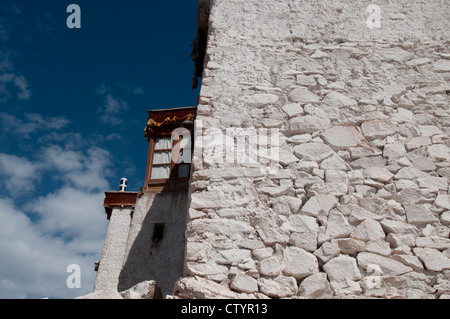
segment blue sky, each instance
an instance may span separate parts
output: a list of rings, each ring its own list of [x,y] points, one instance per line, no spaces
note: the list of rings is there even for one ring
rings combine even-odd
[[[39,0],[0,0],[0,186],[2,190],[0,197],[0,298],[70,298],[91,292],[95,277],[94,262],[99,259],[107,226],[107,222],[102,205],[105,191],[117,190],[121,176],[127,176],[130,190],[137,190],[143,186],[148,145],[143,135],[149,109],[195,106],[199,91],[191,88],[194,65],[190,57],[190,44],[196,35],[197,0],[160,1],[146,0],[75,0],[69,1]],[[67,6],[73,2],[81,7],[81,29],[69,29],[66,24]],[[67,268],[71,263],[81,266],[81,289],[69,289],[66,284]]]

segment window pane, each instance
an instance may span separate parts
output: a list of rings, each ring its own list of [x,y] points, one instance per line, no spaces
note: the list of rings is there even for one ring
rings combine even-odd
[[[170,166],[157,166],[152,168],[151,179],[166,179],[170,177]]]
[[[189,177],[190,169],[190,165],[179,165],[178,168],[178,178],[187,178]]]
[[[171,163],[171,158],[172,152],[170,151],[164,151],[162,152],[156,152],[154,153],[153,164],[166,164]]]
[[[157,138],[155,142],[155,150],[166,149],[172,149],[172,142],[171,138]]]

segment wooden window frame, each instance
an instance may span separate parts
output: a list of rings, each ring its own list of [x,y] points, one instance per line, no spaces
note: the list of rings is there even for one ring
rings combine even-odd
[[[177,177],[178,175],[178,166],[189,164],[191,169],[191,163],[185,163],[177,164],[172,161],[168,163],[153,164],[155,152],[172,151],[177,147],[175,146],[181,142],[181,137],[178,139],[173,141],[172,149],[167,149],[155,150],[156,142],[157,138],[163,138],[172,137],[173,130],[179,127],[183,127],[189,130],[192,139],[192,128],[188,126],[183,125],[179,125],[169,130],[166,129],[155,132],[149,139],[149,150],[147,162],[146,176],[145,185],[146,190],[149,191],[153,188],[155,190],[160,190],[165,187],[172,184],[181,183],[187,183],[191,177],[185,177],[181,178]],[[169,178],[165,179],[151,179],[152,170],[154,166],[167,166],[170,165],[170,174]],[[193,140],[191,144],[191,149],[193,149]]]

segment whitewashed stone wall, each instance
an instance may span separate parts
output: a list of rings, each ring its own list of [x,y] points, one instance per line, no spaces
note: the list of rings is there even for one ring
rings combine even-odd
[[[185,277],[176,284],[175,295],[186,298],[238,297],[313,298],[379,297],[384,298],[450,298],[450,205],[449,190],[450,76],[449,5],[447,1],[379,1],[381,28],[369,28],[366,22],[371,1],[213,0],[211,12],[208,45],[197,119],[204,131],[211,128],[276,128],[280,130],[280,162],[276,174],[263,173],[256,165],[216,163],[196,144],[194,156],[190,206],[186,237]]]
[[[183,271],[184,239],[187,199],[187,194],[180,192],[164,192],[162,193],[145,193],[138,195],[133,215],[126,230],[129,234],[126,243],[126,247],[123,251],[123,263],[120,267],[120,273],[117,279],[116,289],[121,292],[125,291],[142,282],[154,281],[164,296],[171,293],[175,283]],[[155,224],[164,225],[161,238],[154,239]]]
[[[107,232],[105,239],[101,257],[101,261],[97,273],[94,288],[95,291],[100,290],[111,289],[116,290],[119,282],[119,277],[124,261],[124,257],[126,250],[132,213],[133,209],[130,207],[114,207],[112,209]]]

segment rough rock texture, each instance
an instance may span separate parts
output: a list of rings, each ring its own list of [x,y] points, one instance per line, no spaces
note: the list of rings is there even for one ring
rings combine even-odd
[[[161,290],[155,281],[143,281],[128,289],[124,291],[119,292],[115,289],[98,289],[91,293],[86,295],[75,298],[76,299],[161,299],[162,297]]]
[[[100,289],[93,292],[83,296],[76,297],[75,299],[95,299],[93,300],[100,299],[124,299],[121,295],[117,290],[111,289]]]
[[[144,281],[132,287],[127,290],[120,292],[120,295],[125,299],[161,299],[162,297],[161,290],[155,281]]]
[[[448,298],[450,294],[449,202],[450,145],[450,69],[448,1],[377,1],[381,11],[381,28],[368,28],[367,2],[347,1],[252,0],[246,1],[216,0],[212,3],[207,51],[198,108],[196,140],[193,158],[192,199],[187,223],[185,275],[177,284],[173,297],[188,298],[239,298],[243,296],[281,298]],[[202,133],[211,128],[222,130],[229,128],[253,129],[270,128],[279,131],[279,160],[271,166],[277,170],[263,170],[271,156],[262,156],[254,162],[219,160],[209,157],[202,147]]]

